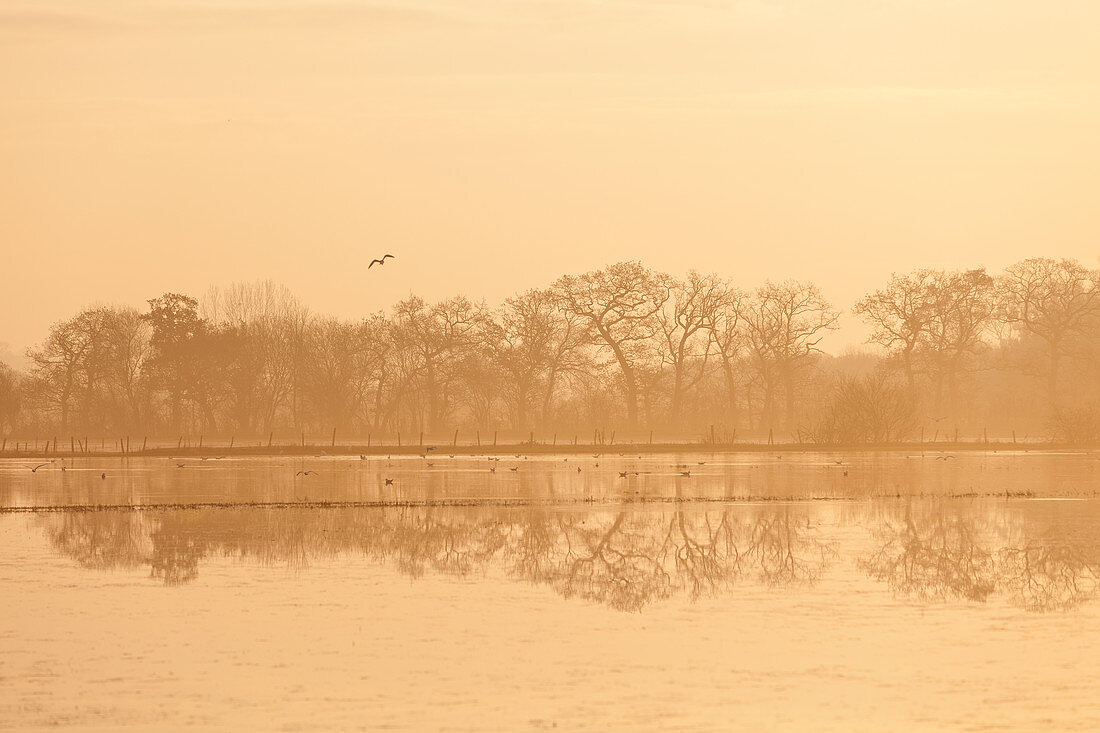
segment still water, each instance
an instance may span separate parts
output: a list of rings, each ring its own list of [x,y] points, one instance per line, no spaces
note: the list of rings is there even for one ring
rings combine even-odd
[[[458,457],[340,457],[69,460],[30,471],[23,460],[0,463],[0,728],[73,727],[88,729],[211,727],[229,730],[397,729],[402,730],[630,729],[641,730],[1100,730],[1100,454],[1034,452],[929,453],[810,453]]]

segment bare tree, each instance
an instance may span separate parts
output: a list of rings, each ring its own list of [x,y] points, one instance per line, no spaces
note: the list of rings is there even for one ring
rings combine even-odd
[[[745,315],[745,321],[750,348],[764,383],[765,393],[764,412],[767,419],[772,419],[774,412],[776,386],[782,385],[785,395],[786,425],[793,428],[795,422],[795,385],[798,374],[820,350],[818,346],[825,332],[835,329],[839,314],[833,310],[814,284],[788,281],[781,283],[768,282],[757,290]]]
[[[1100,312],[1100,273],[1086,268],[1077,261],[1068,259],[1030,258],[1011,265],[997,279],[997,288],[1000,298],[1000,314],[1003,319],[1045,342],[1048,352],[1048,397],[1052,407],[1058,407],[1060,366],[1070,336],[1079,331]]]
[[[681,428],[684,393],[691,389],[703,378],[710,353],[711,339],[706,327],[715,322],[722,308],[727,291],[723,282],[716,276],[690,271],[685,279],[670,281],[668,297],[656,315],[659,328],[661,361],[672,369],[670,420],[672,429]]]
[[[908,387],[912,392],[916,388],[914,362],[915,354],[921,341],[925,337],[935,315],[936,290],[934,284],[937,280],[936,272],[926,269],[921,269],[905,275],[894,274],[885,287],[866,296],[856,303],[853,311],[873,328],[869,341],[882,346],[900,357]]]
[[[578,276],[565,276],[555,283],[554,290],[562,309],[583,319],[593,331],[595,342],[612,352],[622,376],[628,422],[632,427],[638,424],[639,381],[637,373],[639,362],[652,356],[652,339],[658,328],[655,317],[670,295],[666,277],[647,269],[637,262],[622,262]]]

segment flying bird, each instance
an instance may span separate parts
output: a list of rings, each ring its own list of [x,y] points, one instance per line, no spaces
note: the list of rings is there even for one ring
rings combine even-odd
[[[394,480],[391,478],[385,478],[384,481],[385,485],[392,485]]]
[[[299,471],[295,474],[296,476],[301,475],[318,475],[318,472],[314,470],[307,470],[303,471]]]
[[[24,467],[30,469],[32,473],[37,471],[38,469],[43,467],[49,465],[49,463],[42,463],[32,467],[28,465],[24,465]]]
[[[394,258],[394,255],[390,254],[385,254],[382,258],[378,259],[373,259],[368,266],[368,270],[376,264],[384,265],[387,258]]]

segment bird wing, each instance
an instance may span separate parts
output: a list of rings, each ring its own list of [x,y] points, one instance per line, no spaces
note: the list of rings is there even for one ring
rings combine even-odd
[[[384,255],[382,259],[383,261],[387,258],[395,258],[395,256],[387,253],[387,254]]]
[[[368,270],[369,269],[375,264],[383,264],[383,261],[378,259],[373,259],[368,266]]]

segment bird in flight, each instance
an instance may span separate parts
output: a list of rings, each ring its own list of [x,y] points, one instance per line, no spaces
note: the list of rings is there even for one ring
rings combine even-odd
[[[384,265],[387,258],[394,258],[393,254],[385,254],[382,258],[378,259],[373,259],[368,266],[368,270],[376,264]]]
[[[318,472],[314,470],[305,470],[303,471],[299,471],[295,474],[296,476],[301,475],[307,475],[305,476],[314,475],[318,475]]]
[[[30,469],[32,473],[45,466],[49,465],[49,463],[43,463],[32,467],[28,465],[23,466]]]
[[[947,416],[939,417],[934,417],[930,416],[929,419],[937,423],[947,419]]]

